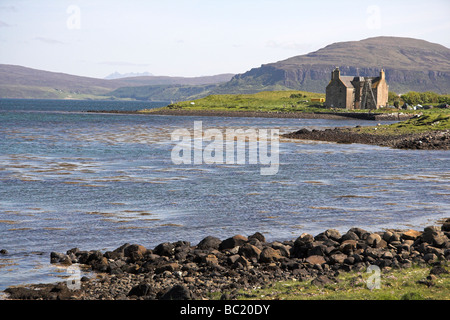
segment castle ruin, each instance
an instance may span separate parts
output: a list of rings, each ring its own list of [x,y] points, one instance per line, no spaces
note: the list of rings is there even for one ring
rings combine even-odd
[[[380,75],[376,77],[346,76],[341,76],[338,66],[332,72],[330,81],[326,88],[326,106],[330,108],[344,108],[352,110],[355,109],[378,109],[388,105],[388,89],[389,87],[385,79],[385,73],[383,69],[380,71]]]

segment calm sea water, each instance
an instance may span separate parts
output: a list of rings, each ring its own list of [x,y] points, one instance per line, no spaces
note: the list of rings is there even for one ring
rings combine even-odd
[[[373,125],[372,121],[197,117],[106,114],[82,113],[87,110],[133,110],[161,106],[168,103],[29,100],[0,100],[0,249],[7,249],[9,254],[0,256],[0,291],[11,285],[59,281],[68,275],[65,270],[49,264],[50,251],[64,252],[75,247],[85,250],[112,250],[127,242],[138,243],[151,248],[162,242],[184,240],[195,244],[209,234],[223,239],[238,234],[248,235],[261,231],[269,241],[294,239],[303,232],[315,234],[333,227],[343,232],[354,226],[376,231],[386,228],[422,228],[450,215],[450,153],[446,151],[424,151],[400,150],[357,144],[346,145],[306,141],[280,140],[279,172],[272,176],[261,176],[259,165],[174,165],[171,160],[171,151],[175,144],[169,136],[176,129],[185,128],[193,131],[194,121],[202,121],[203,129],[279,129],[282,134],[304,127],[317,129],[340,126]]]

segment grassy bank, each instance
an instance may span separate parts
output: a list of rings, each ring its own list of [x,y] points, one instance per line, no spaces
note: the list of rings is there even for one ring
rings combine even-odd
[[[380,275],[379,288],[369,289],[367,285],[373,281],[375,274],[374,272],[345,272],[336,277],[337,282],[318,286],[312,281],[287,281],[274,283],[262,288],[258,288],[250,291],[240,291],[238,295],[238,299],[243,300],[450,300],[450,274],[430,275],[431,266],[422,266],[416,265],[410,268],[400,269],[394,269],[387,271],[383,270]],[[448,262],[445,268],[448,269]]]

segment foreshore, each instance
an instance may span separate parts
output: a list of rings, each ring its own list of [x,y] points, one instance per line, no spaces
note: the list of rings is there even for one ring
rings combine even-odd
[[[442,131],[432,131],[421,133],[396,135],[382,134],[372,134],[355,132],[348,128],[333,128],[335,129],[313,130],[301,129],[295,132],[283,135],[283,137],[292,139],[311,140],[332,142],[349,144],[355,143],[375,145],[400,149],[438,150],[450,150],[450,130]]]
[[[336,229],[328,229],[314,236],[305,232],[293,240],[267,242],[264,235],[258,232],[248,236],[238,235],[222,240],[213,236],[208,236],[194,246],[188,241],[164,242],[151,249],[139,244],[125,244],[112,251],[102,252],[98,250],[84,251],[74,248],[64,253],[52,252],[49,258],[51,263],[89,267],[96,274],[92,277],[71,277],[68,281],[55,284],[40,284],[6,289],[7,299],[58,300],[193,300],[213,299],[234,300],[244,291],[259,287],[269,287],[274,283],[288,280],[307,281],[318,288],[337,281],[336,277],[341,273],[350,271],[363,272],[370,266],[377,266],[381,271],[408,268],[418,264],[432,266],[429,282],[417,284],[429,285],[438,280],[439,275],[448,272],[443,266],[450,258],[450,218],[439,221],[439,225],[425,227],[423,231],[387,229],[379,232],[371,232],[355,227],[342,234]]]
[[[340,113],[336,112],[274,112],[238,111],[206,110],[172,109],[165,108],[153,109],[155,110],[150,109],[146,112],[137,110],[137,111],[104,110],[100,111],[92,110],[86,111],[89,113],[100,113],[123,114],[159,115],[184,116],[206,116],[229,117],[247,117],[270,118],[319,119],[344,120],[353,119],[383,121],[399,121],[409,119],[414,116],[410,114],[394,113],[387,114],[385,113],[370,113],[344,112]]]

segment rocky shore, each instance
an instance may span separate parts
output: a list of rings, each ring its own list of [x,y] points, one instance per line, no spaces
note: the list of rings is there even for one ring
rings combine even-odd
[[[434,265],[430,273],[428,286],[442,273],[449,273],[446,269],[440,266],[441,262],[450,260],[450,218],[442,222],[441,226],[428,226],[423,231],[411,230],[389,230],[378,232],[369,232],[360,228],[352,228],[343,234],[334,229],[329,229],[315,236],[305,233],[294,240],[279,242],[267,242],[263,234],[257,232],[249,236],[238,235],[222,240],[213,236],[207,236],[195,246],[186,241],[162,243],[151,249],[138,244],[125,244],[112,251],[102,252],[97,250],[82,251],[77,248],[70,249],[65,253],[52,252],[50,256],[51,263],[68,265],[76,264],[90,268],[97,275],[90,278],[85,276],[55,284],[44,284],[7,288],[8,299],[79,300],[193,300],[208,299],[214,294],[222,299],[231,300],[237,297],[239,290],[268,286],[272,283],[285,280],[309,281],[318,287],[335,282],[338,273],[352,271],[364,271],[368,266],[375,265],[382,270],[393,268],[408,268],[415,264],[423,264]]]
[[[450,130],[442,131],[435,131],[415,134],[393,135],[373,134],[353,132],[347,128],[333,128],[335,129],[315,130],[301,129],[295,132],[283,135],[283,137],[294,139],[312,140],[333,142],[340,143],[353,143],[368,144],[394,148],[401,149],[445,150],[450,150]]]
[[[159,115],[188,116],[207,116],[230,117],[246,117],[269,118],[283,118],[306,119],[321,119],[344,120],[352,119],[385,121],[397,121],[410,119],[414,115],[399,113],[372,113],[344,112],[340,113],[334,112],[275,112],[253,111],[234,111],[212,110],[200,110],[178,109],[161,108],[148,111],[149,112],[135,111],[103,110],[99,111],[93,110],[86,111],[89,113],[100,113],[123,114]]]

